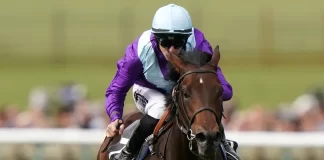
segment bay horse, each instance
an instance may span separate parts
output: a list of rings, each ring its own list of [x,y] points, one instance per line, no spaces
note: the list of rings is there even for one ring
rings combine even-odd
[[[226,160],[221,143],[221,130],[222,128],[221,121],[223,114],[222,97],[223,89],[216,72],[220,58],[219,45],[214,50],[212,56],[208,53],[199,51],[183,52],[178,56],[169,53],[168,57],[170,66],[169,79],[177,82],[174,88],[173,94],[167,99],[169,103],[167,111],[161,119],[154,131],[146,146],[149,147],[142,147],[141,151],[137,154],[137,159],[154,160],[194,160],[198,159],[215,160]],[[121,143],[126,139],[118,135],[109,144],[111,139],[106,137],[99,150],[97,156],[97,160],[105,160],[109,159],[109,155],[114,151],[121,150],[123,146],[126,142]],[[123,134],[127,137],[131,131],[125,131],[129,128],[132,128],[131,124],[143,116],[142,112],[135,112],[124,116],[123,118],[126,129]]]

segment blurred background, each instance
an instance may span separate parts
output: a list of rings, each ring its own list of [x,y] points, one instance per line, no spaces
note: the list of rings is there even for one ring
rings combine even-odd
[[[71,0],[67,1],[59,0],[44,1],[40,0],[23,1],[15,0],[0,0],[0,126],[2,130],[12,128],[63,128],[104,129],[109,122],[104,105],[105,91],[115,74],[117,60],[123,56],[126,46],[144,31],[150,28],[153,15],[158,8],[169,3],[174,3],[185,7],[191,14],[194,26],[202,31],[213,47],[218,43],[222,56],[221,67],[226,78],[233,86],[234,96],[232,100],[225,103],[225,115],[224,124],[228,132],[235,131],[246,132],[250,131],[265,132],[324,132],[324,1],[316,0],[245,0],[217,1],[205,0],[200,2],[180,0],[172,1],[151,1],[147,0],[135,1]],[[77,159],[94,159],[99,144],[23,144],[0,143],[0,160],[57,159],[68,160]],[[266,145],[262,147],[241,147],[239,153],[243,159],[268,160],[276,159],[293,160],[322,159],[324,147],[287,147],[270,147]],[[127,112],[136,109],[129,93],[125,105]]]

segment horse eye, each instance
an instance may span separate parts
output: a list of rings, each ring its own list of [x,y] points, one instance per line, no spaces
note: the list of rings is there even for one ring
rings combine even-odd
[[[184,98],[189,98],[190,97],[189,93],[185,90],[182,91],[183,93]]]

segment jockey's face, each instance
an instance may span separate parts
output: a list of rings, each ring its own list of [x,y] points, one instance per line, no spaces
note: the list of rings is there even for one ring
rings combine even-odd
[[[168,52],[172,53],[173,54],[178,55],[185,45],[186,41],[188,37],[189,36],[183,35],[178,35],[171,34],[167,35],[156,35],[157,41],[159,45],[159,48],[163,54],[164,55],[168,54]]]
[[[177,48],[173,46],[172,46],[168,48],[166,48],[161,45],[159,45],[160,49],[164,56],[165,55],[169,53],[167,52],[173,53],[171,54],[179,55],[179,54],[182,49],[182,47],[178,48]]]

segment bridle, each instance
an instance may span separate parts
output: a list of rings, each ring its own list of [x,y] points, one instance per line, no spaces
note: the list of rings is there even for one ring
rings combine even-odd
[[[183,74],[178,80],[174,88],[174,93],[172,97],[172,108],[175,109],[176,119],[177,125],[180,130],[184,133],[189,141],[189,147],[191,152],[198,156],[198,154],[194,153],[192,150],[192,142],[195,140],[196,136],[192,131],[191,126],[193,123],[196,116],[203,111],[209,111],[213,113],[215,115],[217,124],[220,125],[221,123],[221,119],[223,115],[223,106],[222,109],[222,114],[221,116],[217,116],[217,114],[215,110],[209,107],[202,107],[197,110],[194,112],[192,117],[190,118],[187,113],[184,107],[184,103],[181,96],[181,92],[179,92],[179,89],[182,82],[184,78],[188,75],[196,73],[197,74],[201,74],[210,73],[217,74],[217,72],[212,70],[205,70],[199,69],[197,70],[189,71]],[[182,117],[179,113],[179,107],[178,101],[182,106],[185,117]],[[188,121],[187,125],[182,125],[186,123],[180,122],[180,116],[184,121],[184,118],[188,120]]]

